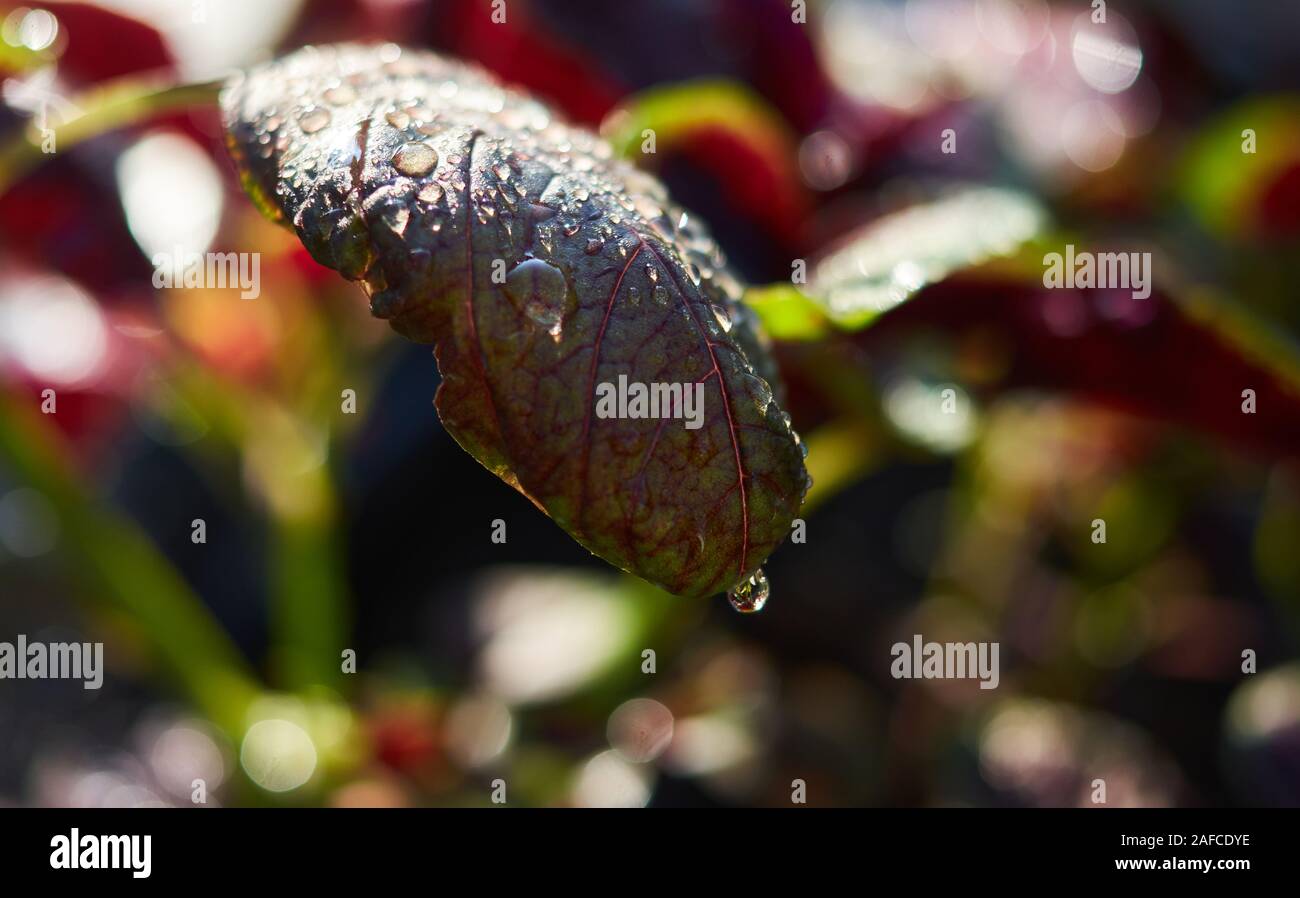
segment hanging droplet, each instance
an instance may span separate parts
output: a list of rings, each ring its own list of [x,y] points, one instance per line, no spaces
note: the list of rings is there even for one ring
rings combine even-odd
[[[394,155],[392,161],[395,168],[401,173],[410,177],[420,177],[428,174],[436,166],[438,159],[437,152],[426,144],[417,142],[402,145]]]
[[[758,612],[762,610],[770,594],[770,584],[764,572],[760,567],[751,577],[732,588],[728,595],[732,607],[737,611],[745,614]]]
[[[317,107],[306,111],[298,118],[298,123],[304,134],[311,134],[318,132],[328,126],[331,120],[331,114],[324,108]]]
[[[732,330],[733,322],[730,313],[724,306],[715,303],[711,303],[711,310],[719,326],[724,333],[728,333]]]

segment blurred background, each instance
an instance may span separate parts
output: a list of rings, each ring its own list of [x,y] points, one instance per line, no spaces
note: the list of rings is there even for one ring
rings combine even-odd
[[[489,0],[119,0],[0,4],[0,585],[0,640],[104,641],[105,682],[0,680],[0,803],[66,806],[195,805],[195,779],[206,784],[206,805],[480,805],[629,806],[788,805],[798,779],[811,806],[1091,806],[1099,777],[1109,806],[1300,805],[1300,372],[1294,346],[1300,322],[1300,4],[1203,0],[1100,3],[1029,0],[837,0],[791,4],[780,0],[507,0],[500,23]],[[638,159],[704,220],[747,283],[790,285],[793,260],[808,260],[808,293],[837,291],[871,320],[821,335],[768,311],[796,425],[811,447],[807,543],[783,545],[766,566],[773,593],[761,615],[667,596],[597,560],[448,438],[431,407],[439,377],[432,356],[369,318],[361,291],[312,261],[290,233],[265,222],[241,191],[213,108],[167,108],[129,127],[79,136],[75,127],[108,105],[104,84],[210,79],[308,42],[395,41],[472,60],[626,147],[655,129],[659,151]],[[1042,252],[1066,240],[1082,245],[1154,254],[1157,292],[1140,304],[1121,291],[1042,290]],[[890,678],[890,645],[919,633],[929,640],[1000,642],[1001,684]],[[176,251],[260,252],[260,297],[225,288],[156,289],[151,256]],[[13,146],[45,128],[67,144],[33,165]],[[953,184],[997,185],[996,201],[942,205]],[[958,414],[933,413],[942,389],[955,390]],[[1258,391],[1256,415],[1241,412],[1243,389]],[[46,389],[56,390],[57,414],[40,413]],[[491,541],[493,519],[507,523],[507,543]]]

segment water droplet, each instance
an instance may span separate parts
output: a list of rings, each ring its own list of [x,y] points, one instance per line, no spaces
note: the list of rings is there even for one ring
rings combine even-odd
[[[512,174],[510,166],[503,162],[494,165],[493,170],[497,178],[501,181],[509,181]]]
[[[345,84],[327,89],[324,94],[324,98],[330,103],[334,105],[343,105],[351,103],[356,100],[356,92],[349,86]]]
[[[731,316],[729,312],[724,306],[715,303],[711,305],[711,309],[718,324],[724,333],[728,333],[731,331],[733,324]]]
[[[645,267],[646,275],[653,284],[658,281],[658,271],[654,264],[647,264]]]
[[[587,241],[584,251],[588,255],[594,255],[600,252],[603,246],[603,241],[593,238]]]
[[[570,293],[564,274],[555,266],[538,258],[529,258],[515,266],[506,276],[504,287],[507,294],[516,305],[522,307],[525,315],[544,328],[556,341],[560,338],[564,319],[570,310]],[[576,296],[572,300],[576,306]]]
[[[440,185],[431,181],[423,187],[416,196],[420,201],[431,204],[437,204],[443,195],[443,191]]]
[[[764,571],[760,568],[749,578],[733,587],[728,594],[729,600],[733,608],[740,613],[755,613],[762,610],[770,594],[770,584]]]
[[[386,120],[393,128],[400,130],[405,130],[410,124],[410,118],[408,114],[399,110],[394,110],[387,113]]]
[[[662,285],[657,284],[653,289],[652,295],[655,302],[662,306],[668,305],[670,298],[668,290]]]
[[[313,134],[325,128],[330,124],[331,116],[327,109],[316,107],[305,112],[298,118],[298,123],[302,131],[306,134]]]
[[[403,174],[412,177],[420,177],[428,174],[436,166],[438,159],[437,152],[425,143],[409,143],[400,147],[394,155],[392,161],[395,168]]]
[[[403,236],[409,220],[409,209],[405,206],[398,205],[386,209],[382,216],[383,223],[395,234],[399,236]]]

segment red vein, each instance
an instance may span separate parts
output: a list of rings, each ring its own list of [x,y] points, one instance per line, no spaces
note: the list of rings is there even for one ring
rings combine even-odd
[[[647,242],[638,234],[641,245],[647,247],[655,256],[668,274],[673,279],[681,293],[684,306],[699,331],[708,351],[713,368],[712,372],[718,375],[720,392],[728,424],[728,432],[732,445],[737,469],[742,518],[742,547],[739,572],[742,576],[747,569],[749,534],[749,518],[745,482],[746,476],[740,451],[736,425],[733,418],[725,382],[714,350],[715,344],[709,339],[708,335],[691,306],[685,285],[681,282],[675,270],[655,247]]]
[[[578,522],[580,527],[585,516],[586,493],[590,455],[590,445],[589,434],[595,399],[594,392],[601,348],[603,340],[621,284],[645,243],[632,252],[617,279],[610,293],[606,308],[594,347],[587,388],[588,399],[580,441],[583,451],[583,458],[580,477],[580,497],[578,505]]]

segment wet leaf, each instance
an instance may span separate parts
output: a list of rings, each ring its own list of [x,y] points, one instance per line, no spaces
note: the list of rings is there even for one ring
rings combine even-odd
[[[435,401],[444,426],[466,450],[529,498],[595,554],[677,594],[704,595],[723,591],[752,574],[787,533],[807,486],[800,445],[773,393],[774,368],[737,296],[740,289],[703,227],[669,200],[660,182],[614,157],[607,143],[556,120],[544,106],[501,88],[481,72],[427,53],[341,46],[306,49],[234,80],[222,96],[229,142],[248,190],[268,213],[294,228],[315,259],[364,285],[374,313],[414,340],[433,343],[443,381]],[[682,419],[597,415],[597,393],[625,383],[702,385],[703,425],[691,430]]]

